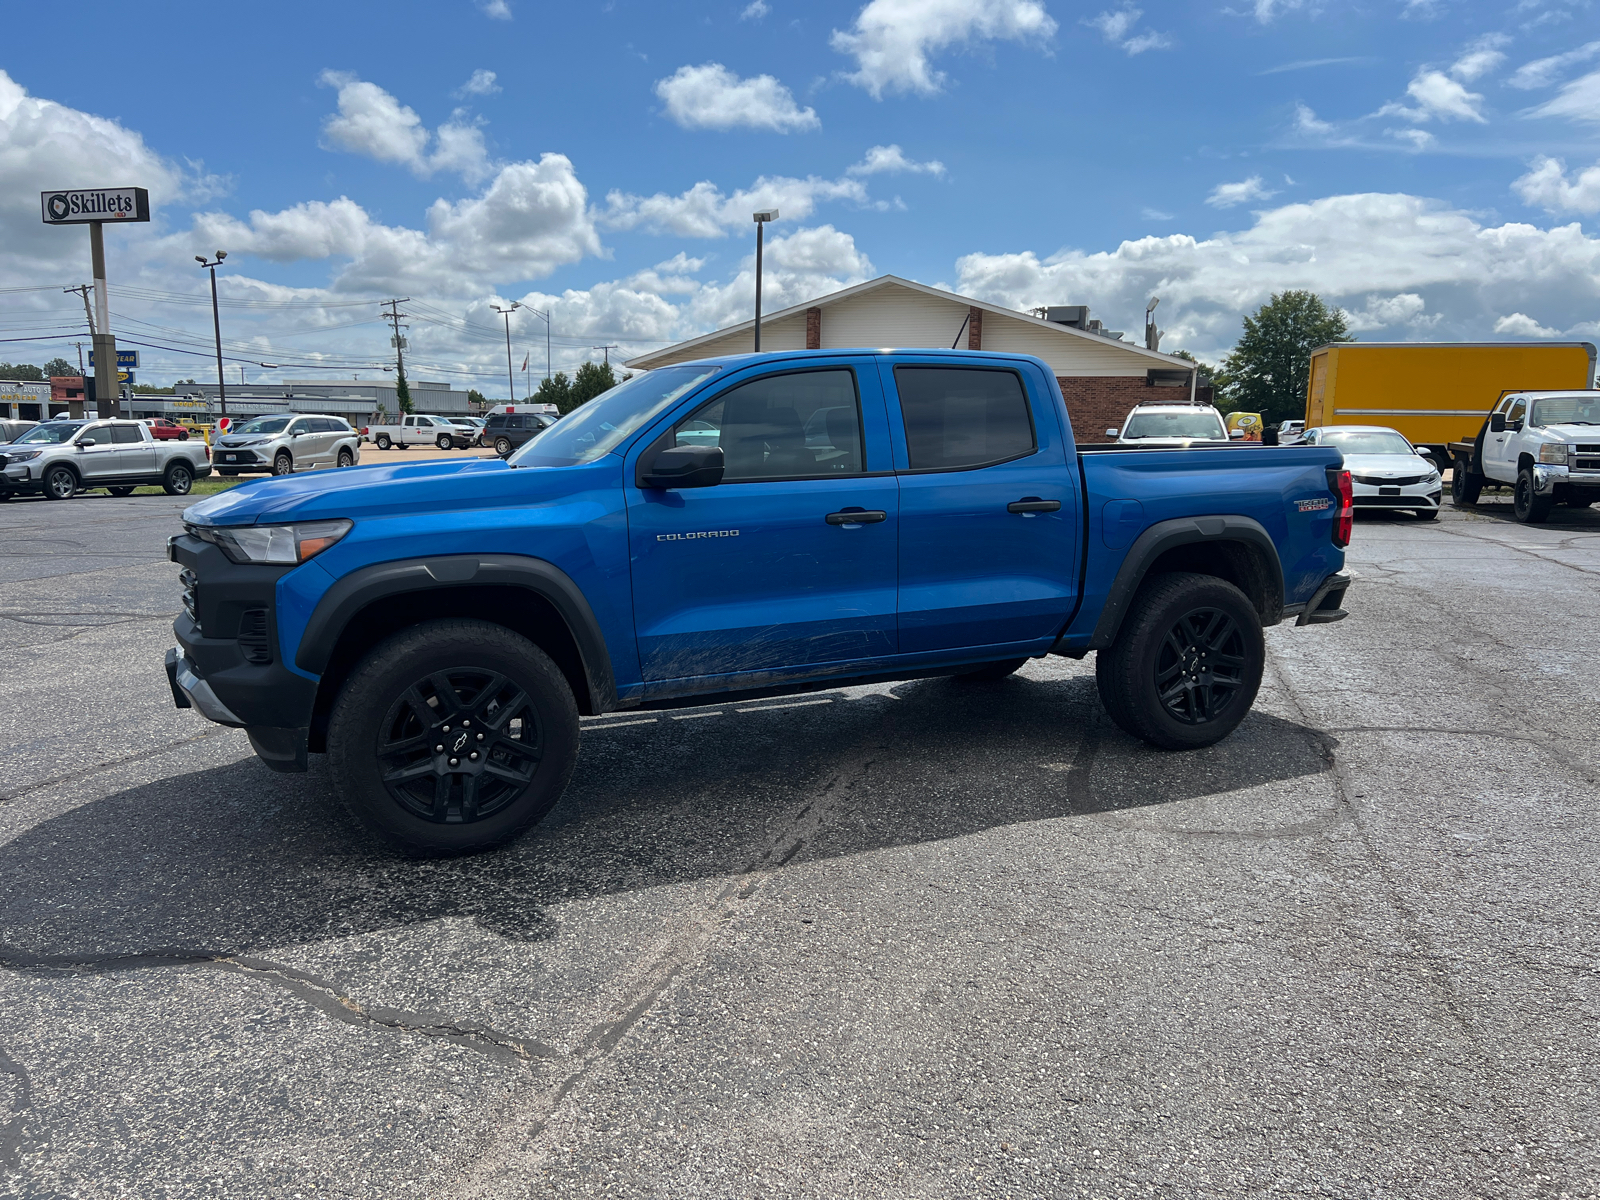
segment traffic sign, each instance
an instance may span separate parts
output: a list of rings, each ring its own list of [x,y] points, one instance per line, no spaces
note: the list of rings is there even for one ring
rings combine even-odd
[[[128,187],[104,189],[70,189],[41,192],[42,222],[53,225],[127,221],[148,222],[150,218],[148,191],[143,188]]]
[[[137,370],[140,366],[138,350],[123,350],[119,349],[116,354],[116,365],[119,371]],[[95,367],[94,351],[90,350],[88,358],[91,371]]]

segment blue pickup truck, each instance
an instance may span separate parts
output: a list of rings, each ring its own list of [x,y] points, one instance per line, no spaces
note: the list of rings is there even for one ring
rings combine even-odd
[[[1075,448],[1064,400],[1047,365],[1029,356],[972,352],[839,350],[737,355],[641,373],[555,423],[505,461],[460,460],[262,479],[190,506],[168,556],[182,567],[183,605],[166,665],[175,703],[246,731],[259,758],[276,771],[306,770],[309,753],[325,753],[340,798],[377,835],[410,852],[457,853],[499,845],[525,832],[556,804],[577,762],[581,714],[680,706],[938,674],[1001,679],[1034,656],[1096,654],[1097,685],[1110,716],[1128,733],[1170,750],[1206,746],[1229,734],[1252,706],[1264,666],[1263,626],[1340,620],[1352,510],[1349,476],[1336,449],[1220,445],[1201,449]]]

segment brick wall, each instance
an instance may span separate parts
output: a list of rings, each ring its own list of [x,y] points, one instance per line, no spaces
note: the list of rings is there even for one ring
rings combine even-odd
[[[969,310],[967,349],[977,351],[982,349],[982,326],[983,310],[972,305]]]

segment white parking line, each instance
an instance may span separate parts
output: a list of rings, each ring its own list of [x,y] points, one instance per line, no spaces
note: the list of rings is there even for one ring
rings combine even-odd
[[[630,720],[613,722],[601,724],[581,724],[580,729],[589,731],[610,729],[624,726],[659,723],[656,718]]]
[[[763,705],[756,707],[738,708],[734,711],[740,713],[748,713],[815,705],[830,704],[835,701],[831,698],[823,698],[821,699],[804,700],[785,703]]]
[[[684,714],[673,714],[671,719],[678,720],[696,719],[706,717],[712,717],[726,714],[721,710],[713,712],[692,713]]]

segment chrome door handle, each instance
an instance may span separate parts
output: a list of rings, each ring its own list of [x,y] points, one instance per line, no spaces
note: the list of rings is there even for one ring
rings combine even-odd
[[[837,512],[827,514],[825,520],[827,524],[836,526],[857,525],[883,522],[888,518],[885,510],[845,509]]]
[[[1022,513],[1055,512],[1061,510],[1061,502],[1057,500],[1043,500],[1036,497],[1028,497],[1021,500],[1007,504],[1008,513]]]

